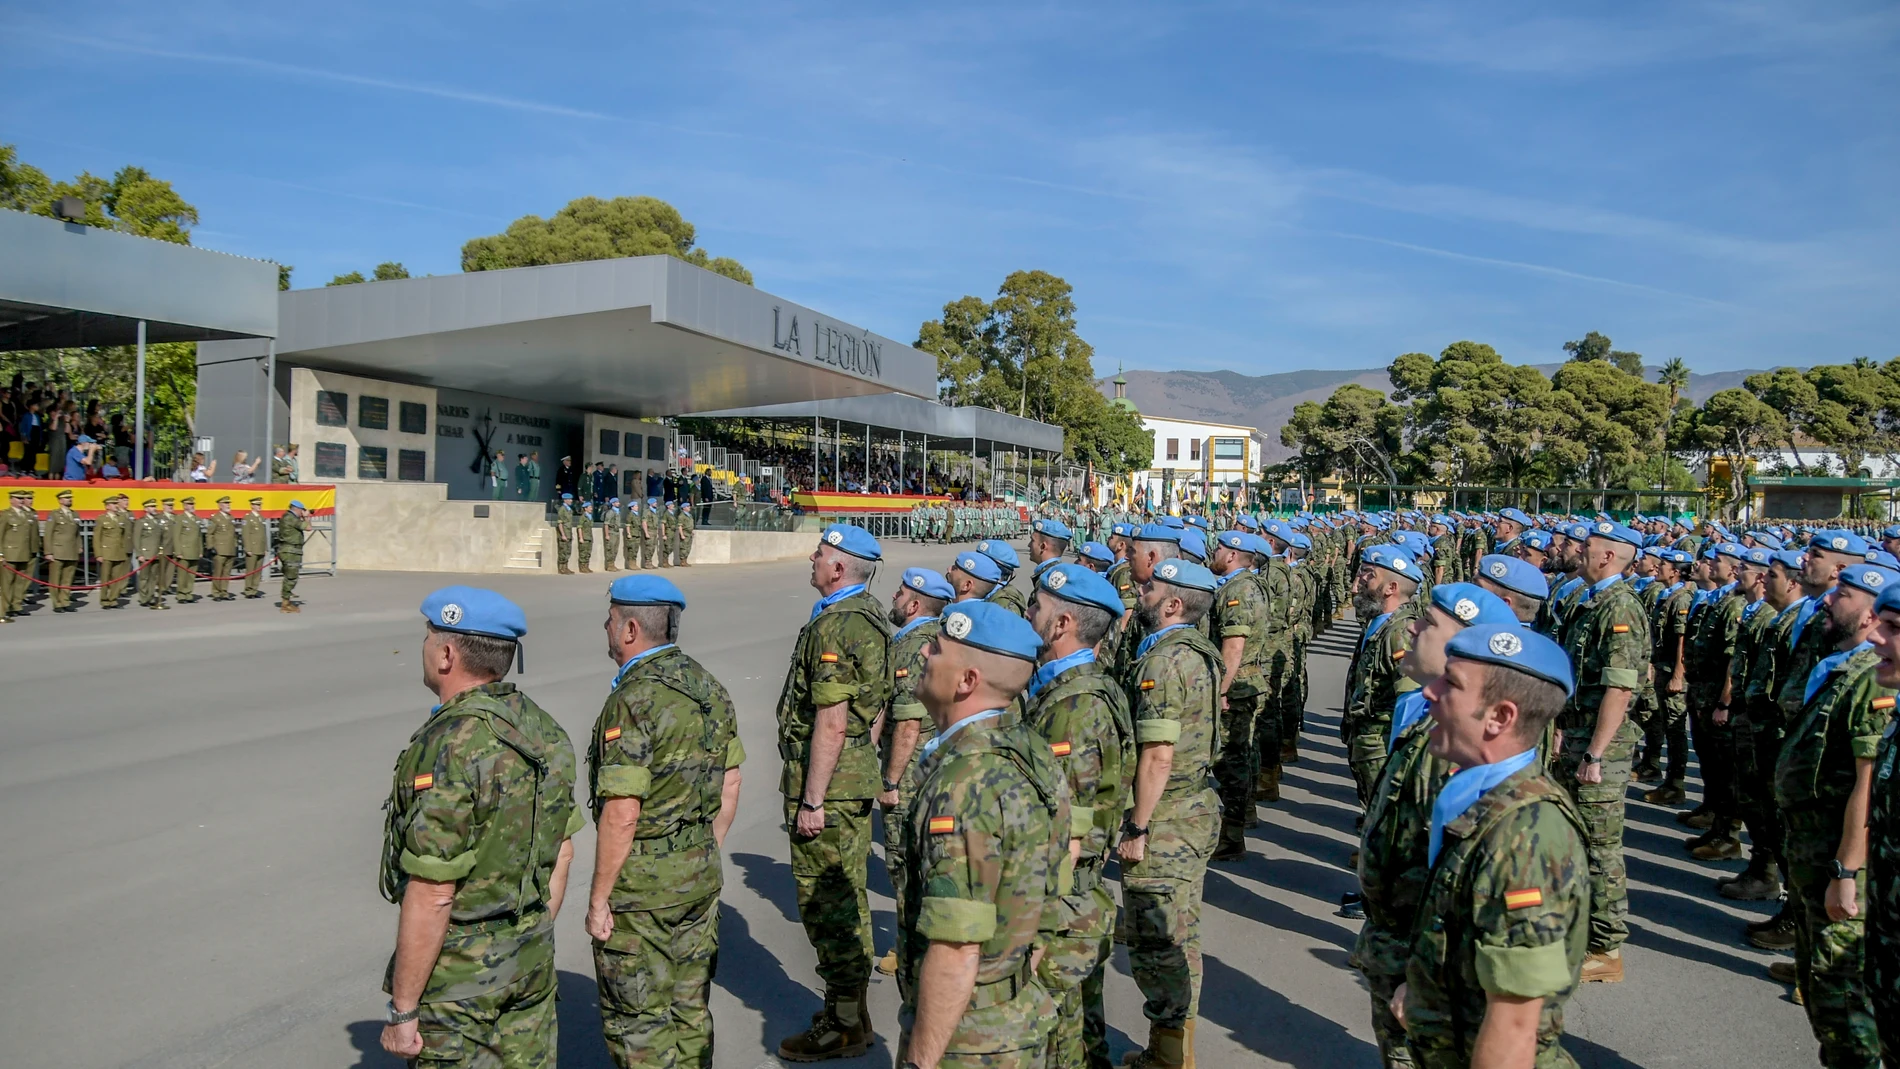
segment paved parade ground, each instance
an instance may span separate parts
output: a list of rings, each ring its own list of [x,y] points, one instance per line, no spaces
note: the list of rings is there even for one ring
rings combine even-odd
[[[10,1065],[67,1067],[396,1066],[377,1046],[385,997],[379,990],[398,912],[376,893],[383,801],[396,757],[433,702],[419,679],[420,599],[451,576],[361,572],[303,581],[304,613],[285,617],[264,601],[53,615],[44,608],[0,632],[0,879],[0,1028]],[[1334,916],[1340,894],[1352,888],[1354,794],[1334,732],[1350,625],[1317,640],[1301,763],[1287,767],[1285,800],[1266,810],[1246,862],[1211,867],[1203,923],[1206,975],[1197,1049],[1202,1066],[1287,1065],[1309,1068],[1377,1066],[1364,990],[1346,962],[1358,924]],[[814,598],[803,561],[669,571],[691,599],[680,642],[732,691],[748,758],[739,813],[726,844],[720,963],[712,1004],[721,1069],[778,1065],[771,1052],[820,1005],[812,954],[795,917],[772,718],[791,643]],[[1802,1012],[1764,972],[1771,955],[1744,946],[1739,929],[1774,904],[1725,902],[1713,883],[1743,863],[1698,864],[1680,846],[1689,832],[1632,790],[1628,829],[1632,922],[1625,984],[1587,987],[1568,1005],[1566,1046],[1584,1067],[1812,1065],[1815,1048]],[[608,576],[483,576],[528,613],[524,689],[583,741],[614,674],[601,627]],[[605,1068],[588,941],[581,928],[593,851],[592,827],[580,833],[566,909],[559,920],[561,1065]],[[1138,993],[1120,954],[1107,985],[1115,1055],[1147,1035]],[[895,982],[875,976],[870,1005],[880,1041],[868,1057],[838,1064],[889,1066],[897,1023]],[[950,549],[894,543],[872,591],[886,601],[902,566],[945,566]],[[890,883],[874,859],[872,882],[879,952],[891,946]]]

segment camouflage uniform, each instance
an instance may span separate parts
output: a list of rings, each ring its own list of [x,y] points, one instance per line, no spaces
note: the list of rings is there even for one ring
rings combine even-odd
[[[1112,951],[1116,904],[1101,877],[1131,803],[1136,760],[1135,731],[1124,690],[1093,659],[1058,674],[1027,699],[1024,725],[1048,742],[1058,770],[1066,777],[1071,807],[1070,837],[1083,840],[1072,887],[1050,903],[1054,911],[1040,976],[1057,1004],[1049,1051],[1050,1066],[1098,1069],[1109,1066],[1103,995],[1104,968]]]
[[[1821,1063],[1828,1067],[1874,1067],[1880,1057],[1874,1010],[1863,973],[1865,913],[1836,922],[1827,918],[1825,898],[1843,831],[1847,800],[1855,782],[1857,760],[1875,758],[1880,738],[1893,717],[1895,691],[1877,683],[1878,654],[1866,647],[1856,650],[1822,679],[1787,732],[1775,770],[1775,797],[1784,814],[1789,901],[1795,908],[1797,974],[1811,1028],[1820,1044]],[[1855,879],[1858,900],[1866,903],[1869,885],[1865,867]],[[1825,621],[1810,619],[1809,628],[1818,630]],[[1806,679],[1795,683],[1806,691]]]
[[[1407,974],[1406,1033],[1415,1063],[1429,1069],[1469,1066],[1490,993],[1543,1000],[1534,1067],[1548,1069],[1577,1065],[1560,1045],[1564,1003],[1576,987],[1589,936],[1585,827],[1562,788],[1536,770],[1535,762],[1499,783],[1444,828],[1443,846],[1424,891]]]
[[[1427,857],[1432,804],[1451,770],[1449,764],[1427,753],[1432,721],[1424,717],[1401,732],[1385,765],[1368,811],[1360,845],[1358,875],[1366,916],[1352,956],[1365,977],[1371,997],[1374,1032],[1386,1066],[1412,1065],[1404,1030],[1390,1010],[1390,998],[1405,979],[1413,941],[1415,917],[1432,871]]]
[[[563,503],[557,511],[554,524],[557,542],[557,570],[564,574],[568,572],[568,566],[573,543],[572,526],[574,522],[574,512],[569,504]]]
[[[593,534],[594,520],[590,505],[584,505],[580,513],[575,519],[575,538],[577,546],[577,571],[584,573],[591,572],[590,566],[594,547],[594,538]]]
[[[470,688],[441,705],[415,733],[396,765],[388,803],[380,882],[385,899],[400,903],[409,876],[456,884],[448,932],[420,1002],[421,1063],[470,1067],[551,1065],[556,1049],[554,937],[549,908],[549,882],[561,844],[585,823],[574,803],[575,759],[570,741],[558,724],[511,683],[497,682]]]
[[[1861,908],[1866,915],[1865,938],[1865,983],[1872,1002],[1882,1050],[1889,1066],[1900,1064],[1900,733],[1896,733],[1897,720],[1889,720],[1876,756],[1872,801],[1870,808],[1866,885],[1869,893]]]
[[[1026,617],[1027,607],[1027,596],[1021,588],[1015,586],[1008,580],[997,586],[987,600],[1007,609],[1019,617]]]
[[[1754,852],[1750,866],[1764,875],[1778,850],[1777,817],[1770,792],[1773,764],[1763,765],[1759,759],[1764,738],[1780,739],[1779,708],[1766,698],[1766,681],[1773,678],[1776,613],[1764,598],[1743,607],[1731,670],[1730,761],[1731,810],[1747,827]]]
[[[1137,744],[1169,743],[1175,747],[1169,777],[1151,818],[1143,860],[1122,865],[1124,915],[1131,973],[1145,997],[1144,1013],[1156,1027],[1182,1029],[1197,1012],[1202,972],[1199,914],[1207,863],[1219,835],[1219,796],[1214,788],[1211,764],[1220,747],[1217,687],[1222,668],[1218,653],[1192,626],[1177,626],[1158,633],[1135,667],[1132,711]]]
[[[1406,602],[1383,619],[1370,622],[1349,669],[1348,694],[1340,724],[1340,737],[1347,747],[1347,756],[1361,806],[1368,807],[1388,754],[1393,706],[1399,694],[1418,689],[1419,684],[1399,673],[1399,663],[1411,646],[1410,623],[1418,615],[1421,603],[1415,600]]]
[[[862,588],[819,611],[799,633],[777,712],[779,750],[784,763],[781,783],[799,914],[817,955],[817,972],[826,985],[828,1001],[860,997],[868,984],[873,940],[865,880],[871,843],[870,809],[882,783],[870,730],[878,712],[886,705],[891,679],[888,665],[890,628],[882,605]],[[846,736],[825,796],[826,825],[818,836],[805,840],[795,832],[817,709],[848,702]]]
[[[1729,679],[1746,598],[1733,582],[1709,597],[1698,611],[1692,612],[1690,632],[1684,646],[1687,664],[1689,727],[1704,781],[1704,803],[1714,814],[1712,828],[1721,835],[1737,814],[1733,784],[1733,727],[1714,724],[1713,715],[1724,685]]]
[[[1044,741],[1005,717],[976,714],[984,719],[961,721],[923,763],[923,779],[906,826],[903,914],[915,920],[900,929],[897,978],[903,1005],[898,1063],[905,1061],[923,959],[931,941],[980,944],[976,987],[939,1065],[952,1069],[1029,1069],[1043,1065],[1054,1003],[1032,974],[1029,963],[1051,901],[1070,880],[1067,847],[1071,823],[1065,785]]]
[[[1589,858],[1589,952],[1604,953],[1618,949],[1627,938],[1628,892],[1623,847],[1625,793],[1632,771],[1637,728],[1626,718],[1601,757],[1601,783],[1584,784],[1576,776],[1596,726],[1603,696],[1609,689],[1625,689],[1634,694],[1640,687],[1653,649],[1642,607],[1626,581],[1619,579],[1603,589],[1580,597],[1565,626],[1566,647],[1577,680],[1574,692],[1555,722],[1561,738],[1551,768],[1552,778],[1569,792],[1586,827]]]
[[[1278,731],[1283,752],[1296,742],[1303,728],[1307,697],[1310,690],[1307,653],[1315,630],[1315,619],[1318,611],[1317,594],[1321,580],[1320,575],[1302,562],[1288,566],[1290,578],[1287,614],[1291,630],[1283,675],[1284,696],[1280,701],[1281,714]],[[1263,749],[1263,763],[1267,760]]]
[[[278,558],[282,579],[280,590],[280,604],[291,605],[300,570],[307,531],[307,520],[287,509],[277,522],[275,554]]]
[[[678,517],[678,546],[676,554],[676,565],[683,567],[690,567],[690,556],[695,528],[694,507],[689,504],[681,508]]]
[[[1293,623],[1296,611],[1293,571],[1284,557],[1273,556],[1255,573],[1254,582],[1263,599],[1267,623],[1261,650],[1260,688],[1263,692],[1262,707],[1254,719],[1253,751],[1261,770],[1256,775],[1256,793],[1265,793],[1269,785],[1258,780],[1261,774],[1270,776],[1280,767],[1284,741],[1296,737],[1303,710],[1293,683],[1300,669],[1294,640]]]
[[[604,1037],[617,1066],[687,1067],[712,1065],[713,1028],[708,1001],[717,956],[721,859],[712,827],[720,812],[726,773],[745,760],[732,703],[724,687],[693,658],[671,645],[647,653],[624,670],[595,724],[589,752],[589,789],[596,820],[610,798],[638,798],[641,807],[631,849],[612,892],[613,935],[593,945]]]
[[[270,539],[269,527],[265,518],[254,506],[239,522],[240,543],[244,554],[244,568],[246,573],[244,581],[243,596],[250,597],[261,596],[260,590],[263,579],[263,566],[269,555]]]
[[[942,628],[939,616],[917,619],[892,636],[888,661],[892,678],[891,694],[887,707],[887,721],[880,743],[879,768],[888,769],[895,726],[900,723],[915,723],[919,726],[916,744],[919,748],[935,734],[935,724],[916,697],[915,688],[921,681],[925,648]],[[894,886],[894,899],[901,904],[903,900],[902,878],[905,870],[903,829],[906,825],[909,805],[921,781],[919,750],[914,750],[898,782],[898,804],[884,811],[885,845],[885,866]],[[906,922],[900,918],[899,929]]]
[[[1263,753],[1257,748],[1256,721],[1271,694],[1262,667],[1271,664],[1272,652],[1269,646],[1274,634],[1267,592],[1254,574],[1243,569],[1224,579],[1215,594],[1210,612],[1215,648],[1230,638],[1239,638],[1243,644],[1238,670],[1225,696],[1221,730],[1222,746],[1213,765],[1221,800],[1220,842],[1223,848],[1245,850],[1245,830],[1255,822],[1255,794]]]
[[[1686,777],[1688,754],[1687,715],[1687,690],[1669,693],[1668,683],[1676,668],[1677,639],[1685,639],[1695,589],[1684,581],[1674,589],[1661,592],[1649,617],[1653,645],[1650,658],[1653,666],[1656,707],[1644,729],[1644,762],[1662,768],[1665,750],[1668,756],[1663,780],[1679,787]]]
[[[623,529],[622,513],[618,506],[611,506],[604,511],[599,520],[602,533],[603,571],[618,571],[617,561],[620,557],[621,537]]]

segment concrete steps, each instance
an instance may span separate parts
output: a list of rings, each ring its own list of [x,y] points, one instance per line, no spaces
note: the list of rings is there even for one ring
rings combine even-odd
[[[548,533],[546,529],[534,531],[515,551],[504,566],[504,570],[521,570],[538,571],[542,570],[544,540]]]

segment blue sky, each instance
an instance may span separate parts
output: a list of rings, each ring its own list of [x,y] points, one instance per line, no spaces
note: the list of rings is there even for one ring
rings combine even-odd
[[[457,271],[461,242],[584,195],[656,195],[678,206],[710,252],[743,260],[761,287],[904,341],[954,297],[991,294],[1010,270],[1041,267],[1071,280],[1099,369],[1367,367],[1468,337],[1525,363],[1561,359],[1560,343],[1595,328],[1653,361],[1680,355],[1697,371],[1900,356],[1900,8],[1891,3],[1379,4],[857,4],[239,3],[188,5],[12,0],[0,16],[0,138],[58,177],[135,162],[172,181],[202,211],[196,244],[294,264],[299,287],[394,258],[419,274]]]

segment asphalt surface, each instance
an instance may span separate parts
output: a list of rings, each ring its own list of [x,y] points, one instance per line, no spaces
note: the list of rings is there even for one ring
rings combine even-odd
[[[0,1031],[8,1064],[74,1067],[396,1066],[379,1048],[382,979],[397,915],[375,889],[383,804],[394,760],[433,702],[419,680],[420,598],[453,577],[405,572],[306,578],[302,615],[279,615],[266,600],[56,615],[43,608],[0,633]],[[1198,1054],[1204,1065],[1377,1066],[1364,987],[1346,965],[1357,924],[1337,917],[1356,808],[1335,732],[1350,624],[1318,641],[1301,763],[1288,768],[1284,801],[1265,811],[1248,860],[1209,873],[1203,922],[1206,970]],[[671,571],[691,600],[681,642],[726,684],[738,705],[749,760],[739,816],[727,842],[721,957],[713,1004],[721,1069],[773,1066],[777,1040],[803,1025],[819,1002],[811,952],[797,924],[777,787],[773,710],[791,643],[814,597],[802,562]],[[1692,862],[1670,813],[1633,799],[1627,834],[1634,920],[1625,984],[1589,986],[1569,1003],[1565,1045],[1584,1067],[1813,1064],[1815,1049],[1801,1011],[1764,972],[1772,956],[1746,947],[1739,929],[1771,906],[1728,903],[1713,894],[1714,878],[1742,867]],[[607,576],[481,578],[525,607],[531,625],[523,687],[583,740],[614,672],[601,631]],[[574,882],[559,926],[561,1065],[605,1068],[588,943],[580,927],[594,836],[578,834]],[[1139,996],[1121,957],[1107,986],[1116,1053],[1146,1037]],[[894,983],[878,977],[870,993],[881,1042],[854,1065],[889,1066],[897,1009]],[[946,563],[950,549],[896,544],[873,591],[886,596],[902,566]],[[878,949],[891,945],[889,882],[872,862]]]

